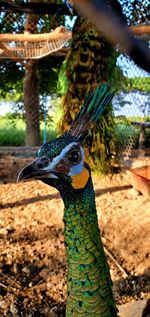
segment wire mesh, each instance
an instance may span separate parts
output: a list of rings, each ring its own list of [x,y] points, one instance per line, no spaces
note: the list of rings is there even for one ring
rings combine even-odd
[[[119,52],[117,62],[118,67],[122,70],[123,75],[120,78],[120,93],[114,98],[113,105],[117,131],[120,142],[121,152],[125,158],[130,158],[134,156],[144,157],[150,155],[150,75],[135,65],[133,61],[126,56],[123,52]],[[56,40],[49,42],[51,37],[49,31],[53,29],[57,26],[55,15],[53,19],[47,14],[38,16],[34,14],[30,16],[30,21],[27,21],[27,15],[24,13],[6,11],[2,11],[0,15],[0,32],[3,36],[7,34],[24,34],[27,36],[31,33],[30,40],[23,40],[24,51],[22,54],[22,41],[15,42],[13,39],[10,41],[11,53],[14,49],[17,52],[14,58],[19,60],[29,58],[28,52],[32,52],[30,58],[35,58],[46,55],[48,50],[56,50],[64,45],[63,38],[60,37],[60,44],[57,46]],[[143,24],[148,22],[147,11],[148,13],[148,1],[138,2],[137,7],[134,8],[133,3],[127,0],[119,1],[124,3],[123,10],[126,16],[128,25],[138,26],[140,22]],[[0,42],[0,57],[4,56],[3,45],[7,44]],[[142,39],[147,40],[148,36],[144,34]],[[37,33],[39,37],[36,42],[35,33]],[[7,56],[12,57],[10,51]],[[42,40],[38,39],[42,36]]]
[[[118,66],[122,69],[123,73],[122,83],[121,84],[122,88],[120,93],[115,97],[113,102],[115,118],[117,125],[117,130],[120,136],[121,141],[121,145],[123,152],[123,156],[128,159],[132,157],[144,157],[150,154],[149,146],[150,147],[150,75],[135,65],[135,63],[125,55],[122,54],[118,57],[117,62]]]
[[[15,60],[38,59],[48,55],[61,49],[71,37],[71,32],[68,31],[64,26],[60,26],[53,30],[50,30],[49,33],[42,33],[44,27],[44,23],[45,19],[41,19],[38,15],[32,14],[23,14],[11,12],[2,12],[0,17],[2,28],[2,32],[0,36],[0,54],[1,58],[10,58]]]

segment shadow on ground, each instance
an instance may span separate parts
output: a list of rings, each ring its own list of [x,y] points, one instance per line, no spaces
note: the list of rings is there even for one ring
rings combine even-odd
[[[60,199],[60,195],[59,193],[55,193],[55,194],[46,195],[30,198],[25,199],[11,203],[1,204],[0,206],[2,209],[9,208],[13,208],[18,207],[24,205],[30,204],[41,201],[48,200],[56,199]],[[107,192],[112,193],[114,192],[126,190],[132,188],[132,186],[130,185],[125,185],[123,186],[118,186],[105,188],[103,189],[95,190],[95,195],[98,196],[106,194]]]

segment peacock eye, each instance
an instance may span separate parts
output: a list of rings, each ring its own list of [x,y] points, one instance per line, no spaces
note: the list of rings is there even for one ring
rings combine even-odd
[[[74,149],[68,153],[68,159],[70,163],[74,165],[75,164],[79,163],[81,160],[81,154],[79,150],[78,149]]]

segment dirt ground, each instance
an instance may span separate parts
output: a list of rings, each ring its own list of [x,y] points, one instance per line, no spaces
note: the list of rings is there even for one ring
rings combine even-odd
[[[63,203],[57,191],[39,181],[35,181],[18,184],[14,183],[18,172],[29,160],[12,157],[6,157],[2,156],[0,159],[0,191],[0,316],[17,316],[29,317],[42,316],[61,317],[65,316],[66,282],[66,261],[63,232]],[[119,174],[112,177],[107,177],[93,176],[99,222],[103,242],[110,266],[111,273],[114,284],[114,290],[117,302],[119,304],[150,297],[150,270],[149,266],[150,262],[149,252],[150,248],[149,234],[150,216],[150,201],[134,191],[130,184],[129,176],[125,174]]]

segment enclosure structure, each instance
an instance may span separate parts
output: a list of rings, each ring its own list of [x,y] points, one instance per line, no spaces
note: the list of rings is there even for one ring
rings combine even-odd
[[[113,102],[114,115],[116,124],[116,130],[120,144],[120,153],[123,153],[123,158],[129,159],[132,157],[139,157],[144,159],[150,155],[149,151],[150,141],[150,111],[149,96],[150,78],[147,73],[135,65],[136,64],[122,52],[120,47],[115,47],[118,55],[117,64],[121,71],[118,79],[119,85],[118,90]],[[34,15],[33,12],[24,10],[13,9],[13,11],[8,8],[2,8],[0,17],[1,21],[0,50],[0,54],[1,63],[10,58],[16,63],[21,63],[26,70],[25,72],[29,73],[32,67],[31,59],[36,59],[41,58],[51,53],[60,55],[65,57],[66,52],[69,48],[68,44],[63,50],[60,50],[71,37],[71,32],[61,26],[54,30],[53,27],[58,25],[57,19],[59,14],[59,2],[57,5],[57,11],[54,16],[55,21],[52,27],[50,13]],[[132,30],[135,31],[136,36],[140,36],[144,41],[148,43],[149,37],[149,27],[147,24],[147,13],[146,8],[143,14],[141,10],[141,17],[139,17],[131,10],[129,18],[127,10],[124,5],[123,9],[125,14],[127,14],[128,23]],[[45,32],[45,28],[48,24],[51,25]],[[29,12],[32,18],[28,21]],[[69,11],[65,11],[65,14],[70,14]]]
[[[1,159],[0,173],[3,178],[5,184],[1,184],[0,219],[0,260],[1,264],[0,271],[0,314],[5,315],[39,316],[52,314],[64,317],[65,294],[66,292],[64,279],[65,271],[65,259],[63,243],[62,212],[63,208],[56,192],[50,191],[47,186],[39,182],[36,188],[33,182],[29,188],[29,184],[15,184],[17,172],[31,160],[31,154],[35,157],[38,147],[10,148],[0,147],[0,153],[5,153]],[[98,217],[103,223],[102,229],[103,239],[112,270],[113,278],[117,280],[120,289],[119,298],[120,303],[146,298],[149,291],[149,283],[148,256],[149,248],[148,243],[149,227],[149,201],[131,190],[130,183],[122,182],[120,175],[116,175],[110,180],[109,176],[105,180],[97,175],[95,184],[97,204],[99,211]],[[120,141],[120,153],[124,164],[132,164],[135,160],[141,165],[148,165],[149,153],[149,106],[148,102],[149,84],[149,75],[140,69],[117,47],[116,49],[119,55],[117,62],[124,75],[120,74],[118,81],[119,86],[113,103],[117,134]],[[16,32],[23,34],[24,18],[24,12],[7,12],[8,20],[8,30],[2,29],[3,34]],[[50,16],[45,14],[39,16],[38,33],[44,32],[44,20],[49,27]],[[32,61],[17,60],[17,65],[30,73],[32,69]],[[57,51],[58,58],[64,60],[67,48]],[[11,59],[0,59],[3,70]],[[137,14],[132,24],[139,24]],[[46,74],[47,84],[50,80],[49,73]],[[148,35],[143,35],[144,40],[148,41]],[[56,51],[52,57],[56,58]],[[141,21],[146,23],[146,19]],[[16,65],[16,61],[11,62]],[[10,158],[9,154],[13,154]]]

